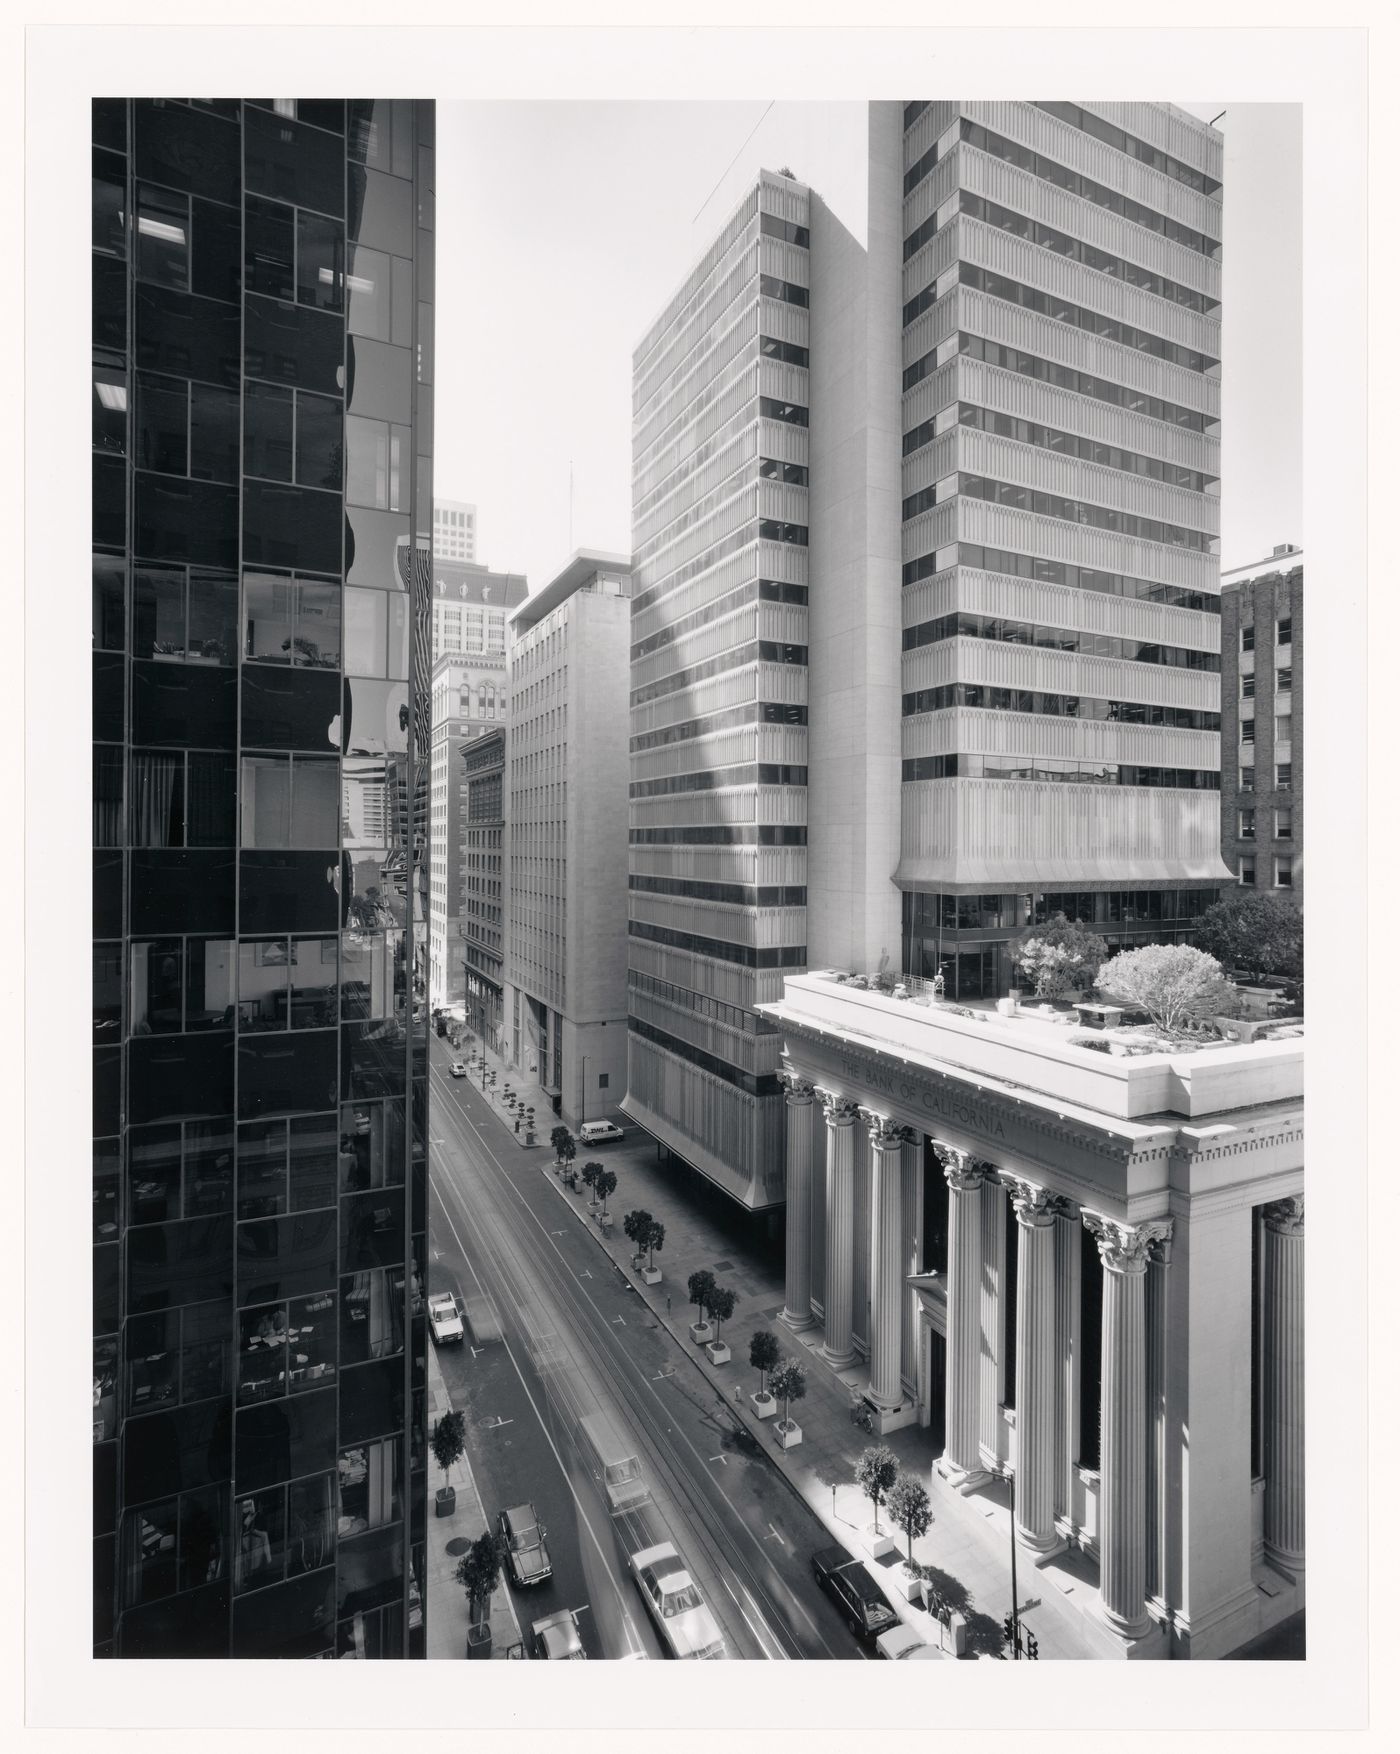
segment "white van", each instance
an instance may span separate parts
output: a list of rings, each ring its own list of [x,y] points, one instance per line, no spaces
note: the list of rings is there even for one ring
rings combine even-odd
[[[624,1130],[613,1123],[606,1121],[583,1122],[577,1131],[581,1144],[589,1145],[620,1140],[624,1137]]]
[[[651,1495],[643,1477],[640,1462],[627,1443],[621,1438],[606,1415],[599,1411],[584,1416],[580,1422],[584,1450],[601,1479],[611,1512],[616,1514],[633,1509],[650,1500]]]

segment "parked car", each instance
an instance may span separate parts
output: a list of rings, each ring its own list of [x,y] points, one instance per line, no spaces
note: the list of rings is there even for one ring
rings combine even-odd
[[[498,1513],[498,1524],[512,1581],[522,1587],[541,1582],[553,1574],[545,1539],[545,1534],[532,1503],[524,1503]]]
[[[671,1655],[677,1658],[708,1660],[726,1657],[725,1645],[716,1622],[673,1544],[662,1542],[631,1555],[628,1561],[644,1600]]]
[[[586,1653],[583,1648],[574,1613],[566,1609],[534,1622],[531,1629],[532,1635],[531,1653],[533,1657],[549,1660],[586,1660]]]
[[[456,1299],[451,1293],[436,1293],[428,1298],[428,1313],[434,1340],[437,1344],[462,1343],[464,1339],[464,1326]]]
[[[468,1074],[467,1064],[462,1059],[454,1059],[450,1066],[450,1075],[454,1078],[465,1078]]]
[[[916,1627],[901,1623],[878,1637],[875,1642],[878,1657],[891,1660],[916,1659],[930,1659],[941,1660],[941,1653],[924,1639]]]
[[[617,1141],[624,1138],[624,1130],[612,1122],[604,1121],[583,1122],[577,1131],[581,1144],[588,1145]]]
[[[856,1636],[866,1643],[871,1642],[898,1622],[898,1617],[874,1575],[864,1563],[852,1557],[844,1548],[835,1546],[817,1551],[812,1558],[812,1567],[817,1583],[836,1605]]]

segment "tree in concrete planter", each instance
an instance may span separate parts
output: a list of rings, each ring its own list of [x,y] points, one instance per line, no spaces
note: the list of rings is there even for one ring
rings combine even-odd
[[[572,1164],[577,1154],[577,1147],[571,1135],[566,1132],[564,1137],[560,1142],[557,1148],[558,1158],[562,1166],[562,1174],[573,1180]]]
[[[550,1142],[555,1154],[556,1165],[562,1165],[564,1161],[563,1146],[566,1140],[573,1143],[569,1129],[561,1124],[556,1126],[551,1130]]]
[[[770,1371],[769,1384],[771,1393],[782,1402],[783,1412],[777,1428],[781,1432],[791,1429],[792,1422],[789,1417],[789,1409],[791,1404],[805,1398],[807,1387],[806,1372],[800,1364],[790,1359],[783,1359]]]
[[[695,1306],[696,1316],[695,1327],[707,1327],[704,1318],[704,1308],[706,1301],[716,1282],[712,1273],[708,1270],[701,1269],[691,1274],[687,1281],[687,1290],[690,1303]]]
[[[927,1533],[932,1521],[932,1511],[928,1492],[917,1476],[907,1471],[900,1473],[888,1491],[886,1502],[891,1520],[907,1537],[907,1554],[905,1565],[906,1578],[918,1576],[912,1550],[913,1542]]]
[[[1159,1031],[1168,1036],[1183,1034],[1189,1026],[1211,1016],[1230,1015],[1238,1006],[1238,997],[1216,958],[1188,944],[1154,945],[1119,953],[1101,968],[1098,991],[1113,1002],[1146,1012]]]
[[[639,1261],[647,1249],[653,1220],[651,1214],[643,1209],[634,1209],[625,1215],[623,1225],[623,1233],[633,1244],[635,1260]]]
[[[645,1243],[648,1253],[648,1272],[655,1272],[655,1252],[663,1247],[666,1233],[664,1224],[652,1217]]]
[[[596,1182],[603,1169],[603,1165],[595,1161],[591,1161],[584,1164],[580,1172],[583,1183],[590,1190],[590,1205],[596,1205],[597,1201]]]
[[[1228,894],[1198,917],[1193,935],[1194,946],[1213,956],[1225,967],[1236,969],[1258,981],[1272,976],[1301,981],[1303,974],[1303,912],[1293,897],[1272,892],[1243,889]]]
[[[704,1308],[713,1323],[714,1332],[712,1344],[718,1346],[721,1342],[722,1324],[731,1317],[738,1300],[737,1295],[732,1289],[715,1283],[709,1291],[704,1301]]]
[[[1058,999],[1090,989],[1105,955],[1104,939],[1090,929],[1070,920],[1061,911],[1045,925],[1032,928],[1010,945],[1013,963],[1032,984],[1036,996],[1044,1000]]]
[[[446,1483],[438,1492],[439,1502],[455,1504],[455,1491],[450,1482],[450,1470],[462,1457],[465,1451],[465,1419],[462,1412],[454,1409],[443,1415],[434,1429],[431,1444],[434,1457],[443,1471]]]
[[[607,1217],[607,1200],[617,1187],[617,1175],[613,1170],[599,1167],[593,1183],[595,1193],[602,1199],[602,1216]]]
[[[858,1459],[855,1471],[855,1483],[872,1503],[874,1513],[873,1530],[878,1536],[879,1530],[878,1512],[899,1474],[898,1459],[889,1447],[881,1444],[866,1447]]]
[[[779,1342],[772,1330],[758,1329],[751,1337],[749,1360],[751,1367],[759,1371],[760,1379],[759,1400],[770,1399],[765,1383],[766,1376],[778,1365],[781,1355]]]
[[[456,1579],[465,1589],[468,1599],[470,1624],[473,1629],[479,1629],[486,1618],[491,1597],[499,1578],[503,1557],[501,1540],[498,1534],[488,1530],[475,1540],[459,1561],[455,1573]]]

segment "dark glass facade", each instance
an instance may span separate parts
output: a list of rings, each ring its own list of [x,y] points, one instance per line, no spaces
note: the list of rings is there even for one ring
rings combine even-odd
[[[410,1657],[425,1653],[426,1375],[426,900],[431,521],[434,105],[410,100],[107,100],[93,103],[94,1653],[101,1656]]]

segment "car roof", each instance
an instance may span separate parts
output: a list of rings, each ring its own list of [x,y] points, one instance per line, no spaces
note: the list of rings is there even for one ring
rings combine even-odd
[[[501,1514],[509,1519],[513,1527],[517,1528],[537,1524],[537,1517],[533,1504],[527,1502],[505,1509]]]
[[[813,1555],[813,1562],[819,1564],[826,1570],[833,1570],[846,1565],[856,1563],[853,1556],[843,1548],[835,1545],[820,1550]]]

